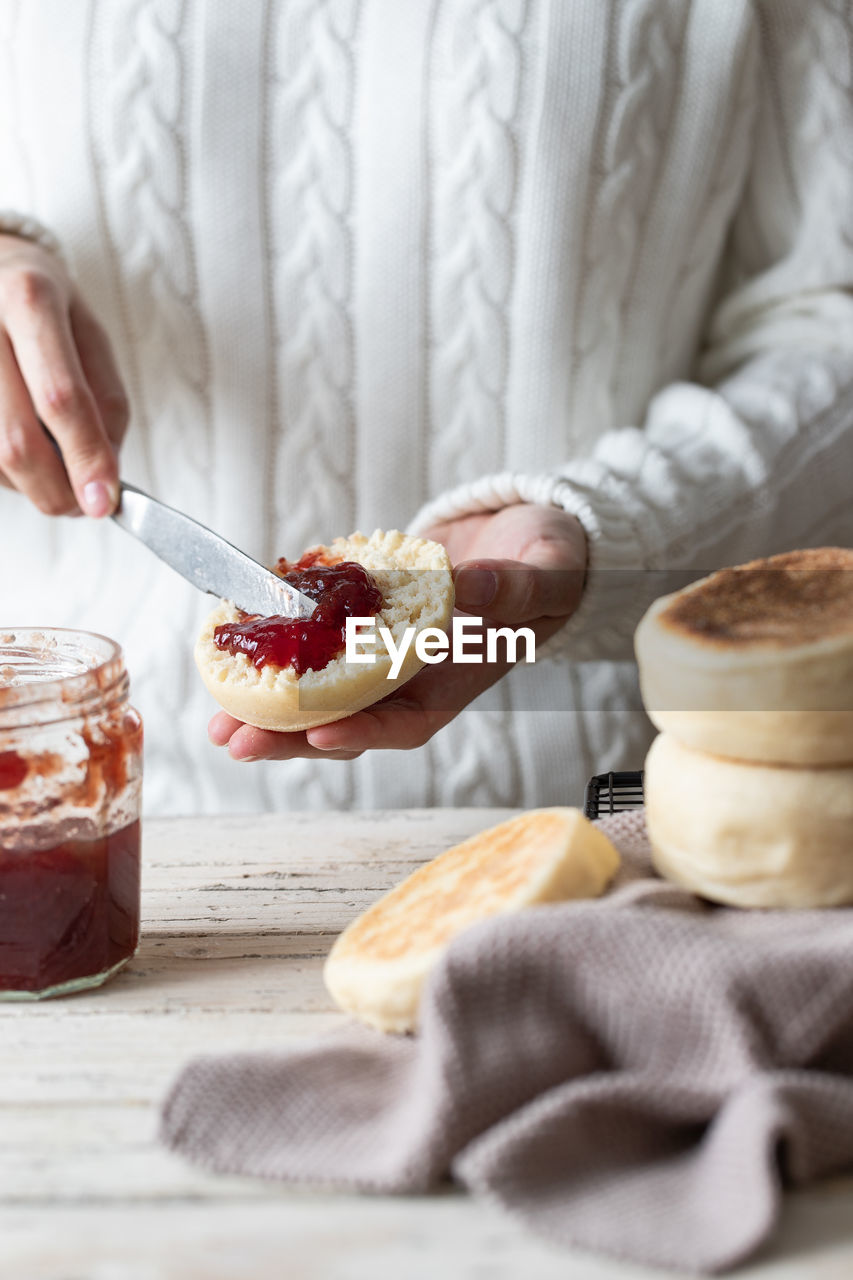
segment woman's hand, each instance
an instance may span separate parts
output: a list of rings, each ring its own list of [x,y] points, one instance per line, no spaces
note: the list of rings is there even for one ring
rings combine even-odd
[[[485,618],[490,625],[531,627],[539,644],[555,633],[575,610],[581,597],[587,557],[586,535],[576,518],[558,509],[521,504],[490,514],[472,515],[434,527],[425,535],[445,544],[454,566],[458,610]],[[228,745],[231,756],[240,761],[302,757],[352,759],[368,749],[411,749],[422,745],[510,668],[508,663],[456,664],[449,656],[443,663],[423,668],[415,677],[385,699],[348,718],[303,732],[280,734],[246,725],[221,711],[210,721],[209,734],[214,745]]]
[[[43,513],[54,515],[82,512],[92,516],[107,516],[116,506],[118,495],[117,449],[127,428],[128,405],[106,334],[79,298],[60,260],[46,248],[12,235],[0,235],[0,482],[26,495]],[[46,426],[61,450],[61,462],[40,423]]]

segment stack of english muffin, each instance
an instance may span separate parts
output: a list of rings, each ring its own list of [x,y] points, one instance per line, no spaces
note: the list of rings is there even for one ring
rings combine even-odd
[[[645,778],[646,818],[656,866],[663,875],[712,900],[746,907],[817,907],[853,903],[853,550],[825,548],[788,553],[719,572],[655,602],[636,630],[636,650],[645,705],[660,733],[647,757]]]

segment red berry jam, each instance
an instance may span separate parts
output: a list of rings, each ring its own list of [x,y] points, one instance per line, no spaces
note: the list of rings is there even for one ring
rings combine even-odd
[[[245,620],[218,625],[213,633],[216,646],[232,653],[244,653],[258,669],[270,664],[279,667],[292,667],[299,676],[309,670],[320,671],[344,650],[346,617],[374,617],[383,605],[382,595],[372,578],[360,564],[346,561],[330,564],[321,563],[319,554],[309,552],[292,567],[283,559],[276,568],[281,577],[318,604],[309,619],[289,619],[278,616],[268,618],[244,616]]]
[[[19,787],[26,777],[29,771],[29,763],[15,751],[9,750],[0,752],[0,790],[11,790]]]
[[[108,971],[134,954],[138,938],[139,904],[139,821],[110,834],[90,839],[70,839],[37,851],[17,850],[4,844],[0,849],[0,990],[40,992]]]
[[[142,762],[142,724],[128,700],[128,680],[119,645],[105,637],[63,629],[20,628],[0,635],[0,1001],[54,996],[99,985],[130,959],[137,944],[140,912],[139,817]]]

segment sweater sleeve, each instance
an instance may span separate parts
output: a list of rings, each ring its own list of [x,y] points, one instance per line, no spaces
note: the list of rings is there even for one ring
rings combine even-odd
[[[436,521],[522,502],[557,505],[580,518],[591,544],[589,573],[581,606],[560,633],[558,647],[575,659],[630,658],[633,630],[649,602],[672,585],[672,574],[694,578],[711,569],[799,546],[853,540],[853,259],[853,11],[842,0],[765,0],[759,5],[761,94],[750,173],[732,228],[721,273],[726,285],[708,325],[695,381],[666,386],[651,400],[643,424],[607,431],[588,457],[567,462],[549,475],[505,473],[444,493],[421,510],[412,526],[419,531]]]
[[[46,226],[30,215],[18,213],[14,211],[0,209],[0,234],[14,235],[35,242],[61,257],[61,247],[57,238]]]

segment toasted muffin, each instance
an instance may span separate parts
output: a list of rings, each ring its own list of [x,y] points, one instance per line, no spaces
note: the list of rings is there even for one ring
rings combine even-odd
[[[722,570],[654,603],[639,624],[635,640],[644,703],[653,722],[688,747],[731,758],[781,764],[832,765],[853,763],[853,549],[824,548],[792,552]]]
[[[656,738],[646,761],[644,783],[647,827],[655,866],[662,875],[713,901],[744,907],[787,908],[828,907],[853,903],[853,766],[793,767],[735,761],[692,750],[667,733]]]
[[[244,652],[233,653],[216,645],[214,635],[218,625],[239,621],[243,615],[230,602],[223,602],[207,616],[195,648],[195,660],[204,682],[216,701],[237,719],[261,728],[279,731],[297,731],[344,718],[383,698],[411,678],[422,665],[411,643],[398,676],[390,680],[391,658],[381,642],[374,647],[374,664],[348,663],[343,651],[323,668],[298,674],[291,666],[255,665]],[[400,533],[375,531],[369,538],[357,532],[348,538],[338,538],[327,547],[312,548],[328,565],[348,560],[364,566],[380,590],[383,602],[375,623],[389,628],[397,645],[407,627],[445,629],[451,619],[454,597],[451,566],[445,549],[440,544]]]
[[[422,984],[456,935],[479,920],[542,903],[600,896],[617,871],[620,857],[610,841],[575,808],[550,808],[528,812],[474,836],[434,858],[385,895],[348,926],[335,942],[323,970],[327,989],[340,1006],[368,1024],[386,1032],[406,1032],[416,1028]]]

